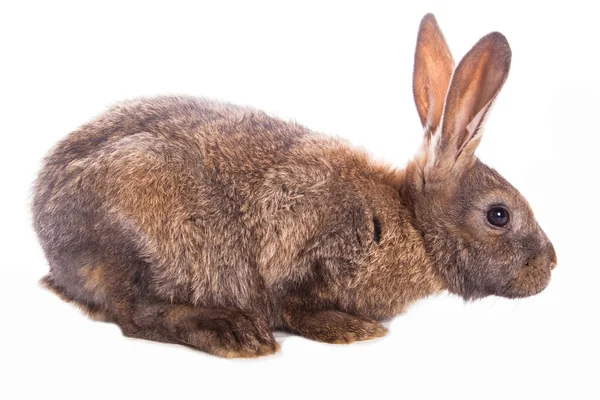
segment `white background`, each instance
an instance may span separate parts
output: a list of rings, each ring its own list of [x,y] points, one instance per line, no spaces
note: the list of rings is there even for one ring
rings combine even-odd
[[[186,4],[170,1],[160,5],[149,2],[2,2],[0,9],[0,170],[2,181],[0,237],[2,260],[0,267],[0,398],[139,398],[393,398],[530,399],[545,398],[600,399],[598,283],[600,278],[598,257],[600,208],[597,197],[600,94],[599,22],[593,2],[563,2],[454,2],[434,1],[404,2],[197,2]],[[513,49],[512,72],[489,118],[479,156],[509,179],[529,199],[540,223],[554,243],[560,261],[548,290],[533,298],[518,300],[491,298],[468,304],[450,294],[424,300],[390,323],[390,333],[383,339],[345,346],[324,344],[278,333],[281,349],[277,355],[256,360],[223,360],[183,347],[123,338],[117,326],[92,321],[36,284],[48,268],[30,224],[30,188],[43,156],[56,141],[116,101],[142,95],[179,92],[259,107],[283,118],[293,118],[318,131],[346,137],[392,165],[403,166],[417,148],[422,134],[412,100],[411,83],[413,54],[419,20],[428,11],[434,12],[457,61],[482,35],[496,29],[506,35]]]

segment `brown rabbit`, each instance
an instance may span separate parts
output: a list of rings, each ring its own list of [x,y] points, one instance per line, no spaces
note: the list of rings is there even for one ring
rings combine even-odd
[[[345,343],[379,337],[387,331],[378,321],[395,316],[416,300],[447,289],[469,300],[490,295],[521,297],[536,294],[545,288],[556,263],[554,248],[539,226],[526,200],[505,179],[474,156],[485,117],[508,74],[512,54],[505,37],[496,31],[482,38],[454,69],[452,57],[432,14],[427,14],[421,22],[415,58],[414,97],[425,133],[421,152],[401,171],[377,163],[342,140],[317,134],[300,125],[273,118],[257,110],[189,97],[172,96],[137,100],[119,104],[62,140],[50,153],[36,183],[33,206],[34,224],[51,268],[43,283],[97,318],[117,323],[127,336],[188,345],[223,357],[251,357],[270,354],[279,349],[271,330],[282,329],[325,343]]]

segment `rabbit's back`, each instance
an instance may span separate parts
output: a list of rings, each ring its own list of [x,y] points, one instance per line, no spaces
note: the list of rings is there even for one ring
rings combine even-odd
[[[128,136],[142,132],[147,132],[167,138],[185,140],[192,131],[198,133],[215,121],[227,121],[234,124],[248,114],[264,114],[259,111],[249,108],[190,96],[161,96],[150,98],[141,98],[122,102],[110,108],[93,120],[72,133],[54,148],[52,153],[46,160],[47,165],[53,163],[60,165],[91,155],[107,145]]]

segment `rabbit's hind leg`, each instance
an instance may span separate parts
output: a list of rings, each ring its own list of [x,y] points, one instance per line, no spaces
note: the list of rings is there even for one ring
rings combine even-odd
[[[233,309],[196,307],[188,304],[172,304],[166,303],[137,303],[131,309],[131,322],[121,326],[125,335],[131,337],[163,342],[184,344],[214,355],[228,358],[251,357],[256,357],[275,353],[280,347],[275,340],[267,321],[251,313]]]
[[[273,336],[267,318],[254,313],[231,308],[217,308],[198,307],[185,303],[172,303],[149,294],[146,284],[149,279],[147,266],[134,264],[130,264],[128,268],[115,266],[126,265],[119,262],[105,263],[89,257],[62,257],[60,264],[51,263],[51,272],[42,279],[41,283],[67,301],[75,304],[94,319],[116,323],[121,329],[125,336],[168,343],[184,344],[221,357],[255,357],[271,354],[277,351],[279,347]]]

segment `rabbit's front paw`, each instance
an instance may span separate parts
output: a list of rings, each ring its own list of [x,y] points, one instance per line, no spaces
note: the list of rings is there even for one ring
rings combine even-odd
[[[318,311],[310,310],[295,309],[284,312],[284,319],[290,329],[295,332],[305,337],[315,340],[330,343],[351,343],[351,342],[371,339],[383,336],[387,333],[387,329],[382,325],[374,320],[368,318],[353,316],[339,311],[333,310]]]

